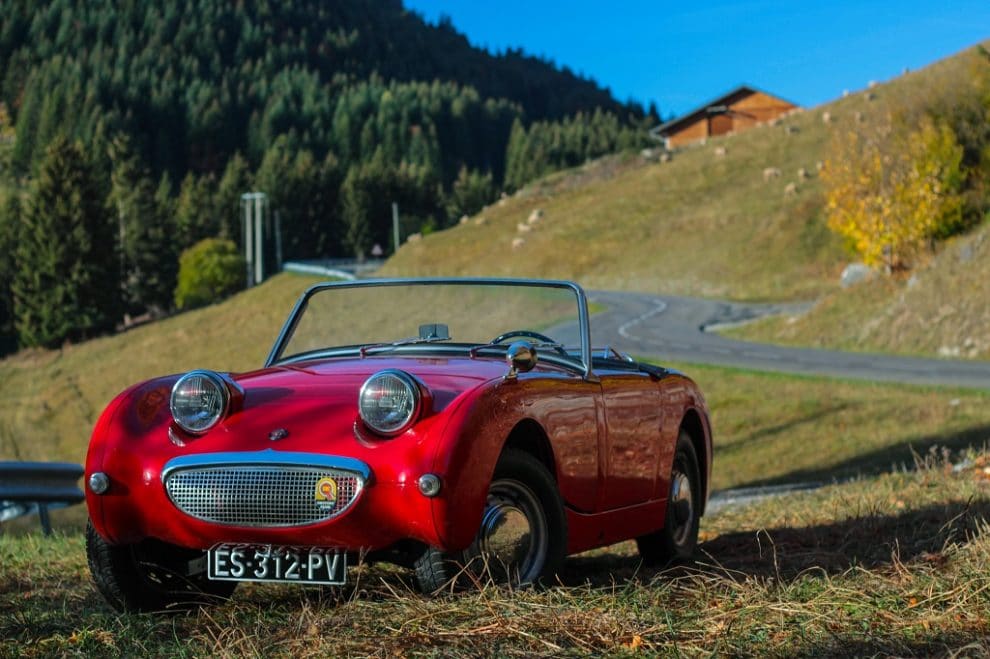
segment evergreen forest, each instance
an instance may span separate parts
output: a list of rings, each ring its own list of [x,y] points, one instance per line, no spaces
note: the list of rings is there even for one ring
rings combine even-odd
[[[219,239],[241,245],[241,193],[262,190],[279,216],[284,258],[366,257],[376,245],[391,253],[391,203],[401,208],[402,235],[441,229],[538,176],[611,152],[643,146],[658,110],[618,100],[592,80],[516,49],[494,54],[474,47],[446,19],[430,25],[396,0],[170,0],[103,4],[73,0],[8,0],[0,4],[0,283],[0,351],[22,346],[55,346],[112,330],[127,316],[172,311],[181,254],[201,241]]]

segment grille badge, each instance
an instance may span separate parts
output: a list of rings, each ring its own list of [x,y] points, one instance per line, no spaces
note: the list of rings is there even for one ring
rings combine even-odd
[[[284,428],[278,428],[271,431],[268,437],[270,441],[278,441],[284,439],[289,435],[288,431]]]

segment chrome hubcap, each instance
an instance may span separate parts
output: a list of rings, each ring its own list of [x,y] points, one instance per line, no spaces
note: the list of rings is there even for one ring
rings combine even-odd
[[[476,543],[477,553],[487,564],[488,572],[497,580],[520,584],[530,583],[539,576],[546,558],[548,539],[547,525],[536,497],[525,485],[516,481],[504,479],[492,483]]]
[[[680,545],[685,543],[689,539],[694,519],[694,503],[690,480],[680,469],[679,466],[675,466],[672,474],[669,513],[673,515],[675,524],[673,536],[676,543]]]

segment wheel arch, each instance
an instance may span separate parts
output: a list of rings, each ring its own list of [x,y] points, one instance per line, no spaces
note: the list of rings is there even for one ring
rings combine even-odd
[[[708,439],[709,434],[705,423],[697,409],[690,408],[686,411],[680,425],[680,431],[686,432],[690,438],[697,457],[700,476],[702,481],[701,488],[705,495],[702,502],[701,515],[705,512],[708,498],[710,475],[710,443]]]
[[[515,424],[504,442],[501,453],[511,449],[522,451],[531,455],[542,463],[556,483],[558,479],[555,456],[547,433],[537,421],[526,417]]]

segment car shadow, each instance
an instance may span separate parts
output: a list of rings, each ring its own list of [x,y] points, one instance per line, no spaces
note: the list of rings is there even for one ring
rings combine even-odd
[[[892,466],[898,469],[912,469],[918,457],[924,457],[933,450],[944,449],[955,453],[968,448],[983,448],[990,442],[990,423],[958,431],[914,437],[894,445],[882,447],[836,464],[823,464],[821,468],[799,469],[771,478],[754,480],[734,486],[740,488],[806,482],[810,481],[826,483],[845,480],[853,476],[874,475],[891,471]]]
[[[841,574],[854,566],[869,569],[920,560],[936,566],[946,561],[943,551],[948,543],[965,541],[982,533],[981,522],[990,519],[990,500],[969,500],[936,504],[894,515],[863,515],[832,523],[801,527],[782,527],[767,529],[753,529],[721,535],[699,545],[694,566],[654,567],[644,565],[633,548],[623,545],[611,550],[576,556],[568,560],[561,578],[562,585],[615,586],[627,581],[649,581],[659,576],[673,576],[701,572],[737,579],[753,576],[788,580],[811,570],[830,575]]]

